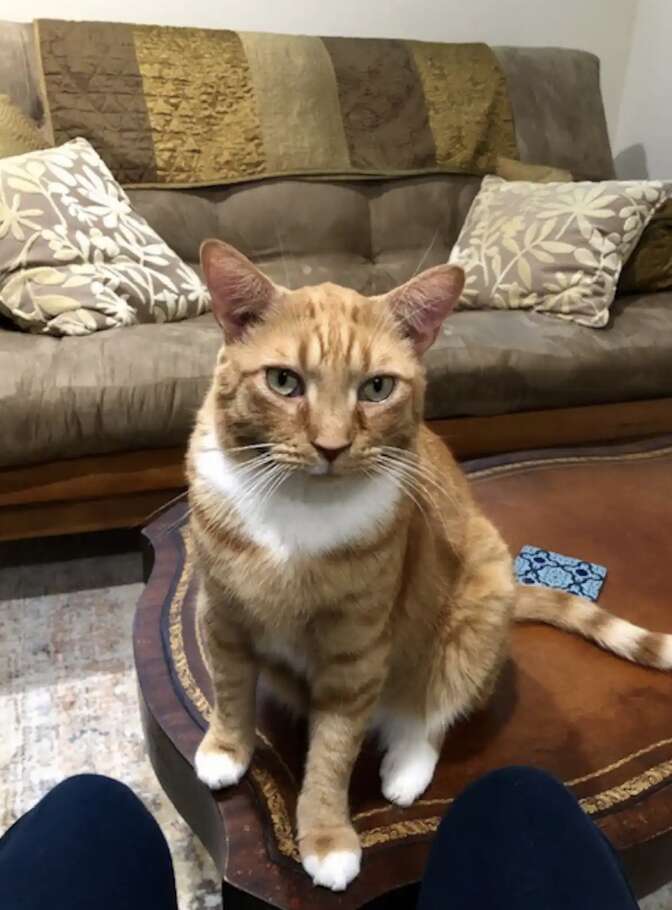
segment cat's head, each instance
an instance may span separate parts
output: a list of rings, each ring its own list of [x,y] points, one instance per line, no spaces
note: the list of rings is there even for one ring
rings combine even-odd
[[[244,256],[228,245],[215,240],[204,242],[201,251],[202,268],[212,297],[212,309],[226,337],[216,370],[214,396],[217,433],[224,447],[251,455],[263,453],[268,459],[314,475],[377,472],[395,450],[411,447],[423,416],[425,376],[420,356],[432,345],[445,318],[456,305],[463,287],[464,275],[459,266],[443,265],[428,270],[388,293],[371,298],[331,283],[289,291],[273,283]]]

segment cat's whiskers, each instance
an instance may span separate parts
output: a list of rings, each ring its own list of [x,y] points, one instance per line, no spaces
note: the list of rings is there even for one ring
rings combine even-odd
[[[277,463],[292,467],[292,469],[300,467],[307,467],[309,466],[304,459],[297,454],[298,449],[282,450],[275,449],[273,454]]]
[[[254,498],[263,485],[270,480],[270,475],[275,476],[280,467],[275,464],[270,456],[264,455],[251,460],[248,464],[237,466],[235,470],[238,481],[238,491],[235,496],[230,495],[210,497],[209,509],[213,517],[218,521],[223,521],[226,515],[232,511],[238,512],[247,507],[247,502],[254,503]]]
[[[414,464],[399,457],[381,451],[378,455],[378,462],[391,467],[401,475],[404,479],[424,500],[427,504],[441,519],[443,524],[443,511],[441,503],[436,501],[442,497],[454,505],[456,499],[437,480],[432,474],[419,463]],[[398,450],[397,455],[404,452],[404,450]]]
[[[166,511],[171,506],[188,496],[188,490],[185,490],[178,494],[152,511],[145,519],[146,525],[162,512]]]
[[[290,472],[281,468],[271,476],[267,478],[265,483],[255,492],[255,502],[254,507],[258,515],[263,516],[268,505],[276,493],[287,479]]]
[[[401,462],[389,456],[382,455],[381,459],[384,463],[393,465],[394,467],[403,472],[405,476],[411,477],[424,484],[425,489],[432,492],[435,496],[444,498],[448,500],[452,500],[451,494],[444,488],[440,486],[433,477],[429,476],[421,470],[409,464]]]
[[[240,462],[234,461],[234,471],[238,486],[238,493],[219,498],[210,505],[214,515],[221,521],[232,508],[239,513],[249,507],[257,511],[265,507],[270,497],[292,471],[281,462],[273,451],[267,451],[273,447],[267,443],[225,448],[215,447],[201,447],[200,452],[215,451],[229,457],[233,454],[254,453],[260,450],[266,450]]]
[[[161,537],[162,538],[173,531],[179,526],[187,523],[192,511],[193,506],[188,506],[186,512],[180,515],[180,517],[162,532]],[[176,497],[177,500],[182,497]],[[188,495],[185,491],[184,495]],[[171,499],[171,503],[175,501]],[[165,505],[171,504],[169,503]]]
[[[428,529],[432,530],[428,514],[421,501],[416,497],[414,489],[408,483],[404,478],[394,471],[379,464],[372,464],[364,471],[369,476],[376,476],[385,478],[389,482],[404,495],[410,499],[415,504],[422,516]]]
[[[391,459],[397,464],[402,464],[409,470],[416,474],[433,487],[443,496],[454,504],[456,500],[455,496],[447,489],[445,483],[441,483],[441,479],[437,476],[431,466],[421,461],[417,455],[413,452],[395,447],[381,446],[381,456],[387,460]]]
[[[410,479],[416,480],[419,484],[422,483],[424,490],[430,490],[432,485],[437,488],[437,492],[444,492],[433,481],[427,477],[420,471],[405,463],[399,461],[389,456],[382,455],[378,458],[383,464],[391,466]]]
[[[440,227],[438,224],[428,246],[420,258],[411,278],[414,278],[421,270],[435,243],[439,233]]]
[[[395,321],[389,307],[384,302],[381,306],[381,311],[371,333],[370,345],[373,345],[383,331],[394,331],[395,327]]]
[[[373,328],[371,335],[371,344],[375,343],[379,336],[383,330],[393,331],[395,327],[395,320],[388,306],[383,305],[378,319]],[[432,250],[439,235],[440,227],[438,224],[429,244],[422,254],[411,277],[407,280],[412,280],[421,270]],[[407,318],[415,327],[419,327],[423,324],[421,316],[423,310],[429,307],[428,303],[419,299],[415,305],[414,311],[407,314]]]
[[[271,453],[267,453],[236,465],[236,471],[238,475],[244,476],[248,474],[253,473],[262,467],[276,463],[275,459]]]
[[[398,452],[387,451],[385,447],[381,447],[378,458],[388,461],[403,467],[421,476],[429,483],[438,488],[441,492],[445,492],[445,488],[434,474],[421,462],[417,459],[407,458]]]
[[[198,450],[201,453],[214,453],[236,454],[248,451],[253,451],[259,449],[269,449],[273,446],[269,443],[265,443],[263,444],[257,444],[234,447],[223,447],[218,444],[208,445],[201,445]]]
[[[285,469],[278,464],[274,464],[269,466],[265,466],[248,482],[243,481],[243,489],[242,494],[236,505],[243,505],[248,502],[254,506],[260,508],[261,504],[265,502],[265,491],[271,487],[274,480],[280,475],[284,475]]]
[[[444,530],[449,531],[449,524],[447,520],[447,510],[439,500],[442,496],[453,508],[457,503],[456,497],[443,487],[438,485],[437,481],[432,477],[425,474],[420,470],[402,462],[383,457],[383,464],[392,464],[395,470],[400,472],[406,483],[410,485],[427,504],[436,519]],[[432,487],[428,488],[425,483],[431,483]]]
[[[278,245],[281,254],[281,258],[285,275],[286,286],[289,290],[290,284],[290,278],[284,248],[281,239],[277,222],[274,215],[274,220],[275,232]]]
[[[252,478],[252,482],[247,484],[246,494],[246,500],[253,500],[256,508],[260,511],[264,509],[267,503],[284,482],[296,469],[273,455],[270,467],[266,464],[262,465],[263,470],[258,478]]]
[[[261,503],[260,508],[264,508],[267,502],[272,498],[282,485],[288,478],[292,471],[284,468],[271,484],[269,489],[267,490]]]
[[[444,528],[448,527],[446,520],[446,510],[440,501],[440,497],[435,490],[429,488],[423,483],[422,479],[409,473],[403,471],[397,463],[393,468],[401,473],[400,475],[407,485],[411,487],[426,504],[428,508],[435,517]]]
[[[382,461],[380,464],[391,469],[403,481],[423,498],[427,505],[433,509],[437,506],[432,495],[432,491],[425,486],[421,479],[405,469],[403,465]]]
[[[258,443],[260,444],[255,444],[233,447],[225,447],[220,450],[228,454],[260,449],[270,449],[273,445],[270,443]],[[213,447],[212,449],[206,449],[202,448],[201,451],[212,451],[217,449],[217,447]]]

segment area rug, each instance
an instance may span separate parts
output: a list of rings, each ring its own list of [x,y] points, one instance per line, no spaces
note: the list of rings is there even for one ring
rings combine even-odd
[[[131,634],[134,606],[143,586],[140,579],[140,555],[119,553],[113,557],[0,568],[0,794],[0,833],[58,782],[78,772],[95,772],[117,778],[130,786],[152,812],[167,837],[174,861],[180,910],[217,910],[222,904],[214,863],[164,794],[146,757],[138,707]],[[93,576],[97,587],[81,587]]]
[[[76,548],[68,544],[65,559],[61,546],[44,544],[41,563],[6,558],[0,550],[0,731],[0,833],[63,778],[82,772],[96,772],[114,777],[127,783],[151,810],[167,837],[175,865],[180,910],[218,910],[222,903],[214,863],[162,791],[146,755],[140,722],[132,654],[132,623],[135,605],[142,588],[140,555],[136,552],[117,552],[112,555],[71,556]],[[671,910],[672,888],[668,887],[640,903],[641,910]]]

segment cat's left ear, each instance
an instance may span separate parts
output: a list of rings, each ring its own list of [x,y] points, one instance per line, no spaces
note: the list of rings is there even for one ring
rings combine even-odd
[[[464,286],[465,278],[463,270],[458,266],[446,264],[430,268],[387,294],[386,299],[403,331],[411,341],[417,354],[421,355],[433,344],[444,320],[456,307]]]

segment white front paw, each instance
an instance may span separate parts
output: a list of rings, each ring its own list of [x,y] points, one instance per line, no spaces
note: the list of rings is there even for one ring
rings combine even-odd
[[[314,884],[336,891],[343,891],[354,878],[360,873],[361,851],[355,852],[348,850],[336,850],[319,857],[315,854],[307,855],[303,861],[304,869],[312,879]]]
[[[403,744],[391,747],[386,754],[381,765],[382,792],[386,799],[402,807],[410,806],[427,788],[431,782],[438,758],[438,751],[426,740],[411,744]]]
[[[223,752],[205,751],[201,745],[196,753],[194,765],[198,779],[212,790],[217,790],[237,784],[247,770],[248,765],[240,763],[233,759],[230,754]]]

